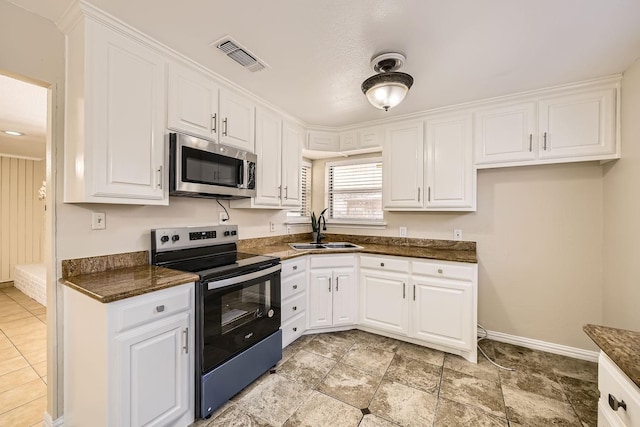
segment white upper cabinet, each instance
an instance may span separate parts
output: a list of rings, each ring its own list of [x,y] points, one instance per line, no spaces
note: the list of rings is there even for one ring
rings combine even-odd
[[[463,114],[427,119],[425,123],[426,131],[426,187],[427,191],[425,205],[428,209],[434,209],[451,210],[455,209],[466,210],[475,210],[475,181],[476,173],[473,163],[472,124],[471,114]]]
[[[473,163],[473,151],[470,113],[428,117],[426,121],[412,121],[398,124],[387,127],[383,149],[383,202],[385,210],[441,210],[446,211],[475,210],[475,169]],[[426,127],[426,138],[424,133]]]
[[[341,132],[339,139],[339,147],[340,151],[344,151],[353,150],[359,148],[358,133],[353,131],[346,132]]]
[[[165,59],[157,52],[135,39],[87,18],[83,18],[67,31],[67,52],[65,150],[65,202],[83,202],[168,205],[166,170],[164,166],[165,126]]]
[[[537,107],[535,101],[480,110],[475,113],[474,131],[476,164],[481,165],[517,161],[528,161],[536,159],[538,149],[537,136],[535,142],[533,137],[537,135]]]
[[[539,126],[539,133],[541,137],[539,155],[541,159],[574,158],[612,154],[616,152],[615,129],[615,89],[603,89],[542,99],[539,104],[540,121]]]
[[[305,130],[289,122],[284,122],[278,114],[272,111],[259,107],[256,110],[256,129],[255,146],[257,158],[257,197],[249,199],[232,200],[229,205],[234,208],[255,208],[278,209],[301,206],[301,153]]]
[[[519,102],[506,100],[500,103],[493,103],[491,107],[481,107],[475,110],[474,134],[476,150],[475,156],[477,168],[486,168],[543,164],[582,161],[615,159],[620,157],[620,144],[618,132],[617,110],[620,78],[609,78],[592,83],[540,91],[530,96],[518,96]]]
[[[423,186],[424,182],[424,126],[422,121],[411,121],[387,127],[383,149],[383,202],[384,208],[422,208],[424,204]]]
[[[220,142],[229,145],[254,153],[254,132],[255,106],[249,99],[245,98],[240,95],[225,89],[221,89],[219,98],[220,126]]]
[[[179,131],[217,142],[218,138],[218,87],[212,79],[189,68],[176,64],[171,64],[169,73],[168,86],[168,127],[173,130]]]
[[[334,132],[316,131],[308,131],[308,142],[307,147],[309,150],[330,151],[338,151],[340,146],[340,139],[338,133]]]
[[[384,136],[381,128],[377,127],[373,127],[369,128],[365,128],[358,131],[358,148],[365,148],[382,147],[382,144]]]

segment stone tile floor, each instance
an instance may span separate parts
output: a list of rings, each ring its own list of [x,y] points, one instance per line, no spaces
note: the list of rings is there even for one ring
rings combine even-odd
[[[488,340],[481,341],[482,348],[499,363],[517,369],[512,372],[497,369],[479,354],[479,364],[471,364],[460,357],[357,330],[304,336],[283,350],[283,359],[273,371],[264,375],[233,398],[208,420],[198,420],[193,427],[216,426],[360,426],[364,427],[415,426],[596,426],[598,393],[597,386],[597,364]]]
[[[42,426],[43,418],[46,408],[46,308],[13,287],[0,288],[0,426]]]

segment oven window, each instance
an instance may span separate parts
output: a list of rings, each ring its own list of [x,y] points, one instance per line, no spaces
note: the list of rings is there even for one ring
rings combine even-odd
[[[212,185],[217,185],[231,187],[236,187],[243,182],[243,161],[238,159],[233,158],[202,150],[194,149],[190,147],[182,147],[182,180],[186,182],[200,183]]]
[[[271,280],[266,280],[268,281],[255,284],[251,286],[242,288],[221,296],[221,332],[223,336],[237,328],[252,322],[257,319],[267,316],[267,312],[271,306],[271,297],[270,293],[271,285]]]

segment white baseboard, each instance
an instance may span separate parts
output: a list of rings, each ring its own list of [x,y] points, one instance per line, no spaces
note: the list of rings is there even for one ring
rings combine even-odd
[[[599,352],[586,350],[568,346],[543,341],[489,330],[487,330],[487,338],[493,340],[521,346],[528,348],[580,359],[594,362],[598,361]],[[478,328],[478,336],[483,338],[484,334],[482,329]]]
[[[45,412],[43,422],[43,426],[46,427],[61,427],[64,425],[63,418],[64,417],[60,417],[54,420],[52,419],[51,415],[47,412]]]

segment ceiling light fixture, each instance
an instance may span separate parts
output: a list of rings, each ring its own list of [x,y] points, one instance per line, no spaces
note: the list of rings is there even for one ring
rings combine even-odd
[[[397,53],[385,53],[377,56],[372,59],[371,64],[372,68],[377,74],[368,78],[362,83],[361,88],[369,101],[374,107],[387,111],[396,106],[402,102],[413,83],[413,78],[411,75],[397,71],[404,63],[405,59],[404,55]]]
[[[11,136],[23,136],[24,134],[20,132],[11,130],[4,130],[3,133],[4,133]]]

